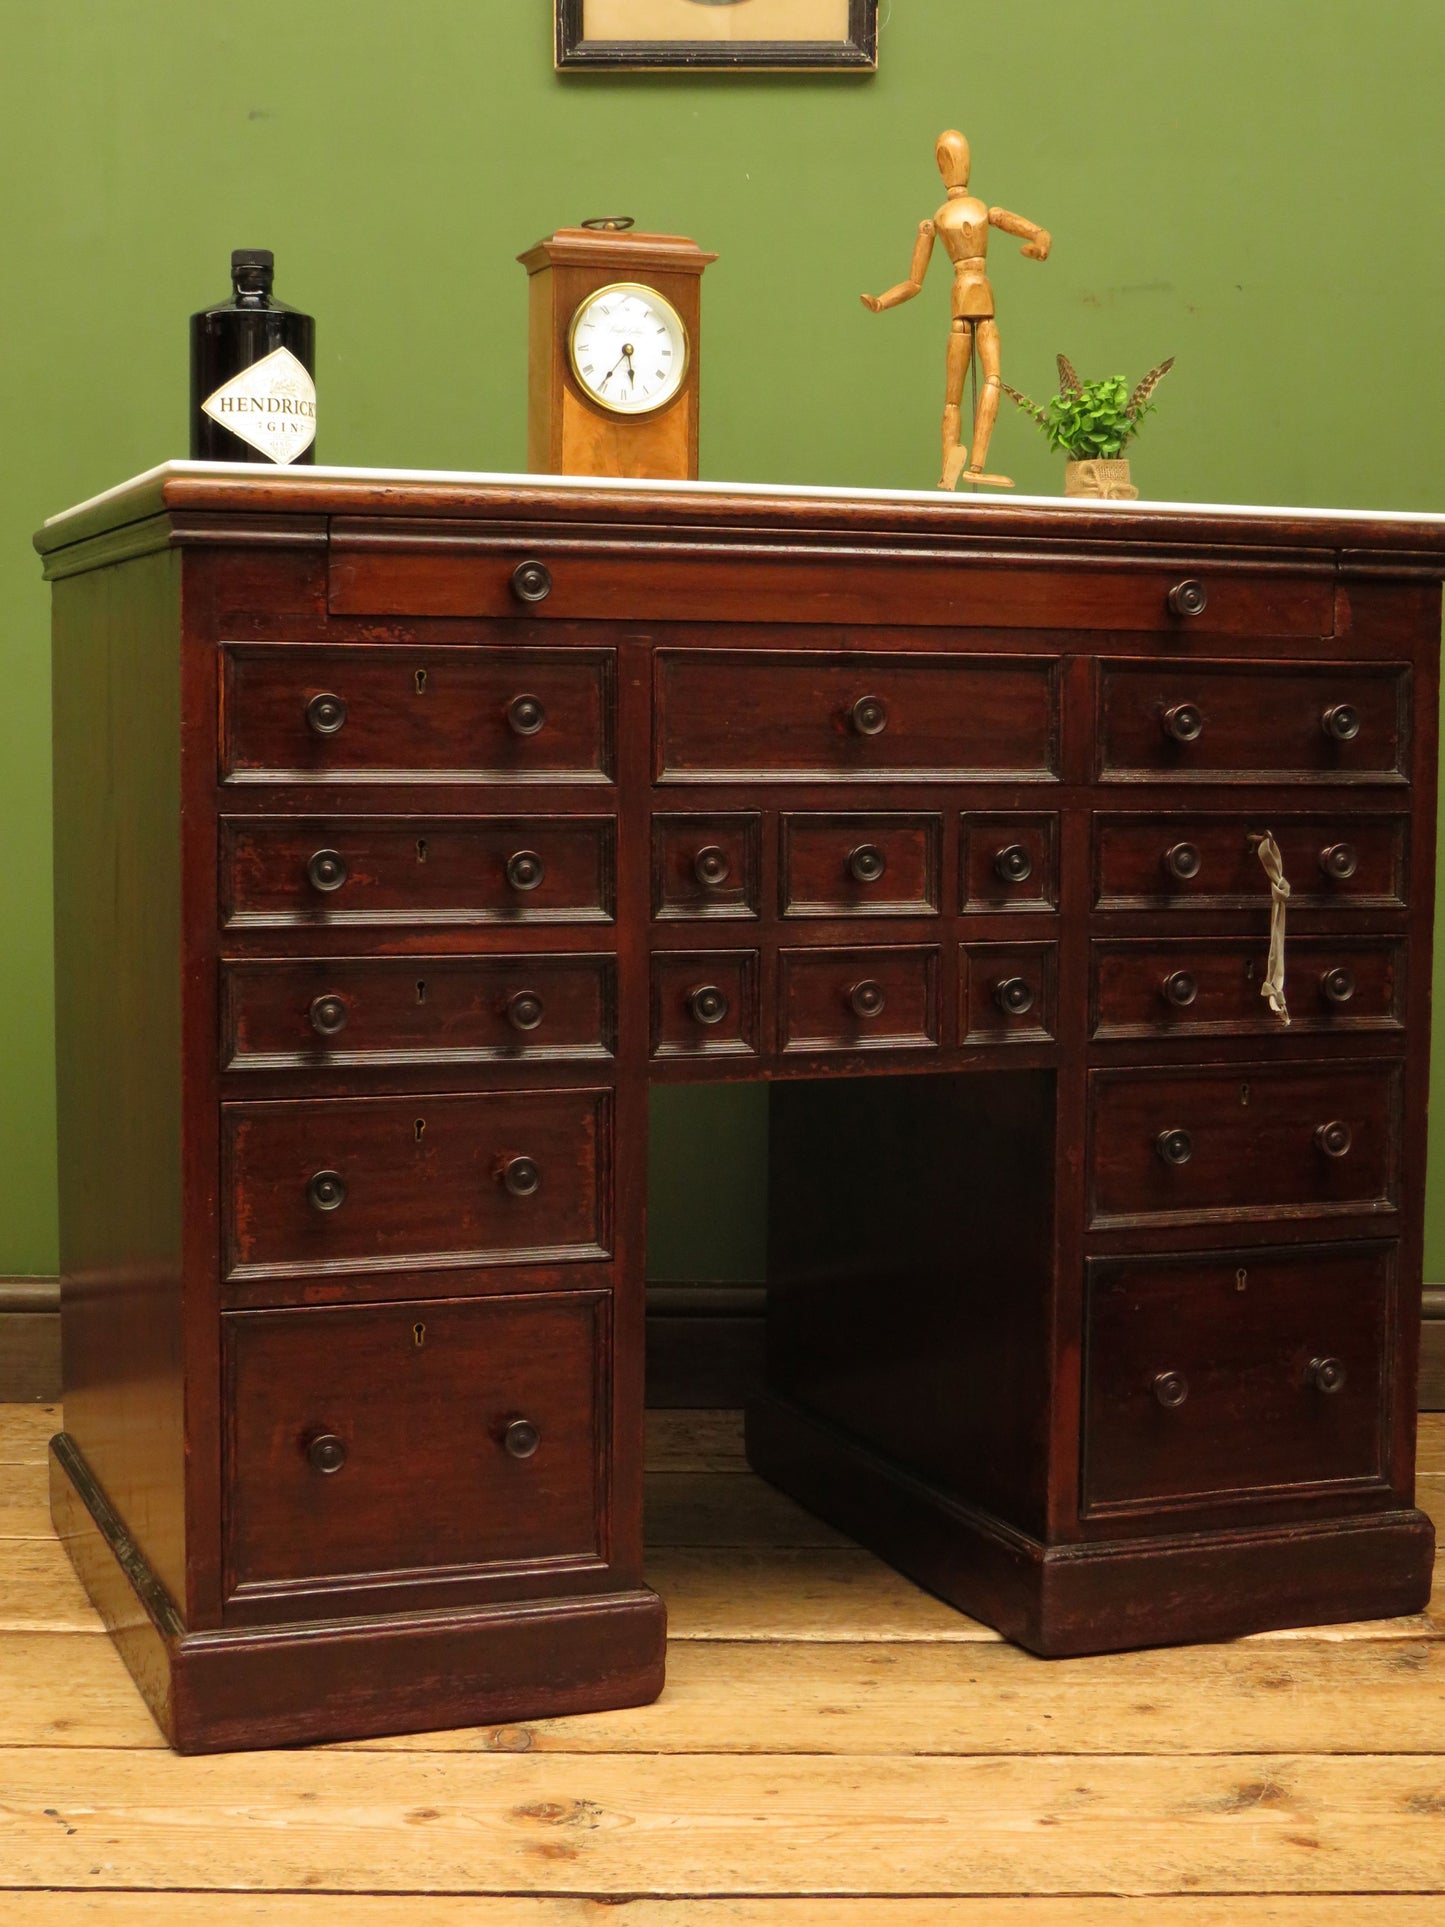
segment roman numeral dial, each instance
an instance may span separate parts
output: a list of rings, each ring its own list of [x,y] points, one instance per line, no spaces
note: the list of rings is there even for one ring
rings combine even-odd
[[[673,306],[659,292],[640,283],[620,283],[599,289],[580,304],[571,322],[568,346],[570,371],[591,403],[617,415],[636,416],[654,413],[675,399],[682,386],[688,367],[689,347],[685,326]]]

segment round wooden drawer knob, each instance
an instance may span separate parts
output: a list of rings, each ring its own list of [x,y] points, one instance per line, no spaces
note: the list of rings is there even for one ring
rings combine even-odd
[[[850,723],[856,733],[866,736],[877,736],[887,728],[888,712],[886,703],[880,696],[863,696],[853,703],[849,712]]]
[[[315,1173],[307,1183],[307,1199],[313,1208],[322,1212],[331,1212],[337,1210],[346,1202],[347,1186],[340,1172],[328,1169]]]
[[[711,1026],[721,1022],[729,1015],[730,1004],[726,993],[717,985],[704,985],[692,989],[688,994],[687,1002],[689,1011],[693,1019],[700,1024]]]
[[[1198,990],[1197,980],[1190,972],[1176,971],[1165,978],[1161,986],[1161,993],[1166,1002],[1177,1008],[1186,1008],[1195,1002]]]
[[[328,736],[336,734],[343,728],[348,716],[348,707],[343,698],[329,692],[315,694],[306,705],[305,716],[308,727],[319,736]]]
[[[344,1467],[347,1456],[346,1446],[340,1438],[331,1434],[322,1434],[312,1439],[307,1448],[307,1456],[313,1468],[323,1474],[334,1474]]]
[[[514,697],[508,705],[506,713],[508,726],[517,736],[529,736],[537,733],[544,727],[546,719],[545,707],[539,698],[525,694]]]
[[[726,853],[720,846],[710,845],[699,848],[693,859],[693,874],[698,883],[707,888],[717,888],[728,879],[731,869],[730,861]]]
[[[512,573],[511,582],[512,591],[518,600],[527,604],[535,604],[543,601],[550,595],[553,585],[551,573],[544,564],[535,560],[528,560],[519,564]]]
[[[314,852],[306,864],[306,875],[312,887],[319,891],[328,893],[339,889],[348,880],[349,872],[348,865],[340,853],[330,848]]]
[[[329,1038],[338,1034],[346,1028],[350,1015],[350,1005],[344,997],[333,992],[316,997],[309,1006],[308,1016],[312,1028],[318,1035]]]
[[[518,891],[530,891],[536,889],[545,878],[545,865],[540,855],[533,851],[524,850],[513,853],[508,859],[505,868],[506,880],[511,888]]]
[[[1310,1360],[1306,1375],[1308,1384],[1323,1394],[1335,1394],[1342,1390],[1346,1383],[1347,1373],[1342,1361],[1332,1357],[1317,1357]]]
[[[871,844],[864,844],[852,849],[848,859],[848,872],[855,881],[862,884],[870,884],[882,879],[887,867],[885,854],[879,847]]]
[[[1162,1160],[1171,1167],[1179,1167],[1189,1163],[1193,1153],[1192,1136],[1186,1129],[1173,1128],[1160,1133],[1156,1140],[1156,1149]]]
[[[1202,865],[1202,857],[1197,845],[1186,842],[1180,842],[1170,847],[1164,855],[1164,866],[1168,874],[1177,880],[1188,881],[1198,876]]]
[[[509,1423],[503,1434],[503,1443],[507,1452],[516,1459],[525,1460],[535,1455],[540,1443],[540,1430],[532,1422],[519,1418]]]
[[[1331,706],[1323,712],[1321,720],[1323,730],[1328,737],[1339,743],[1351,742],[1359,736],[1361,729],[1361,719],[1357,709],[1353,704],[1343,703]]]
[[[1181,1373],[1173,1371],[1158,1373],[1153,1380],[1153,1390],[1158,1403],[1167,1409],[1175,1409],[1182,1405],[1188,1397],[1189,1389],[1187,1378]]]
[[[1172,706],[1165,711],[1162,718],[1162,726],[1166,735],[1178,743],[1189,744],[1199,740],[1203,732],[1204,720],[1198,706],[1192,703],[1184,703]]]
[[[533,1196],[539,1191],[541,1180],[539,1168],[533,1159],[519,1155],[507,1161],[502,1170],[502,1181],[505,1189],[512,1197],[523,1198]]]
[[[1353,845],[1344,842],[1325,847],[1320,854],[1320,868],[1330,880],[1347,880],[1355,875],[1357,868],[1357,854]]]
[[[1032,1009],[1035,999],[1033,987],[1023,977],[1012,977],[1001,981],[995,986],[993,994],[998,1007],[1008,1016],[1023,1015]]]
[[[1350,1152],[1353,1140],[1351,1126],[1343,1120],[1333,1120],[1319,1126],[1315,1133],[1316,1142],[1321,1150],[1329,1157],[1342,1158]]]
[[[1192,618],[1203,615],[1208,603],[1208,596],[1206,586],[1198,579],[1188,578],[1169,589],[1166,599],[1169,612],[1179,617]]]
[[[1001,881],[1011,884],[1022,883],[1031,877],[1033,870],[1033,861],[1028,851],[1023,845],[1015,844],[1002,849],[994,856],[993,865],[995,874]]]
[[[1341,966],[1324,971],[1320,980],[1322,994],[1329,1003],[1338,1006],[1346,1004],[1354,997],[1357,985],[1354,975],[1348,968]]]
[[[861,1018],[870,1018],[881,1014],[885,1007],[886,999],[882,986],[874,980],[864,980],[850,987],[847,997],[849,1007],[855,1015]]]
[[[544,1011],[543,1001],[537,993],[530,991],[518,991],[508,999],[506,1007],[507,1021],[514,1030],[528,1032],[537,1029],[543,1021]]]

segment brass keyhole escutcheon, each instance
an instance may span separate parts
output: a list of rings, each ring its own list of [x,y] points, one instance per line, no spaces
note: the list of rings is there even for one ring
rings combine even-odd
[[[424,1136],[426,1128],[426,1124],[425,1120],[420,1118],[415,1120],[414,1125],[414,1134],[416,1142],[421,1142]]]
[[[412,1335],[414,1344],[418,1349],[424,1345],[426,1337],[426,1327],[424,1322],[418,1321],[412,1326]]]
[[[1241,1107],[1248,1107],[1251,1097],[1251,1088],[1248,1082],[1243,1082],[1240,1086],[1240,1101]]]
[[[414,673],[414,688],[416,694],[421,695],[426,694],[428,679],[428,671],[424,668],[419,668]]]
[[[428,844],[426,839],[417,839],[416,846],[418,863],[425,863],[428,858]]]
[[[1248,1281],[1248,1273],[1246,1268],[1241,1267],[1236,1270],[1235,1277],[1235,1287],[1237,1292],[1243,1292],[1247,1289]]]
[[[425,980],[417,980],[416,985],[416,998],[418,1004],[424,1004],[426,1000],[427,990],[427,984]]]

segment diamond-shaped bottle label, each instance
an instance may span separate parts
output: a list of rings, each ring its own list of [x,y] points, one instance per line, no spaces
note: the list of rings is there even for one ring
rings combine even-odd
[[[314,383],[301,362],[284,346],[254,363],[211,394],[202,404],[204,414],[280,465],[294,462],[313,442],[316,430],[316,397]]]

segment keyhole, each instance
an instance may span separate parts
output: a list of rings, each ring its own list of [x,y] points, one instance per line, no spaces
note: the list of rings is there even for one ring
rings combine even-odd
[[[421,1119],[416,1119],[414,1125],[415,1139],[418,1143],[422,1141],[426,1127],[425,1120]]]
[[[426,1333],[426,1325],[419,1321],[412,1326],[412,1334],[415,1345],[419,1348],[424,1345]]]
[[[1255,964],[1253,958],[1246,960],[1245,967],[1245,974],[1247,982],[1253,983],[1255,972]]]
[[[1237,1291],[1242,1292],[1247,1289],[1248,1277],[1247,1269],[1241,1267],[1236,1270],[1235,1277],[1235,1286]]]
[[[426,839],[418,839],[416,844],[417,856],[417,860],[422,863],[427,862],[428,848]]]
[[[416,985],[417,1000],[418,1004],[424,1004],[426,1000],[427,988],[426,980],[417,980]]]
[[[1242,1107],[1248,1107],[1250,1100],[1250,1086],[1247,1082],[1240,1085],[1240,1102]]]
[[[428,674],[427,669],[421,668],[414,671],[414,681],[415,691],[419,696],[426,693]]]

